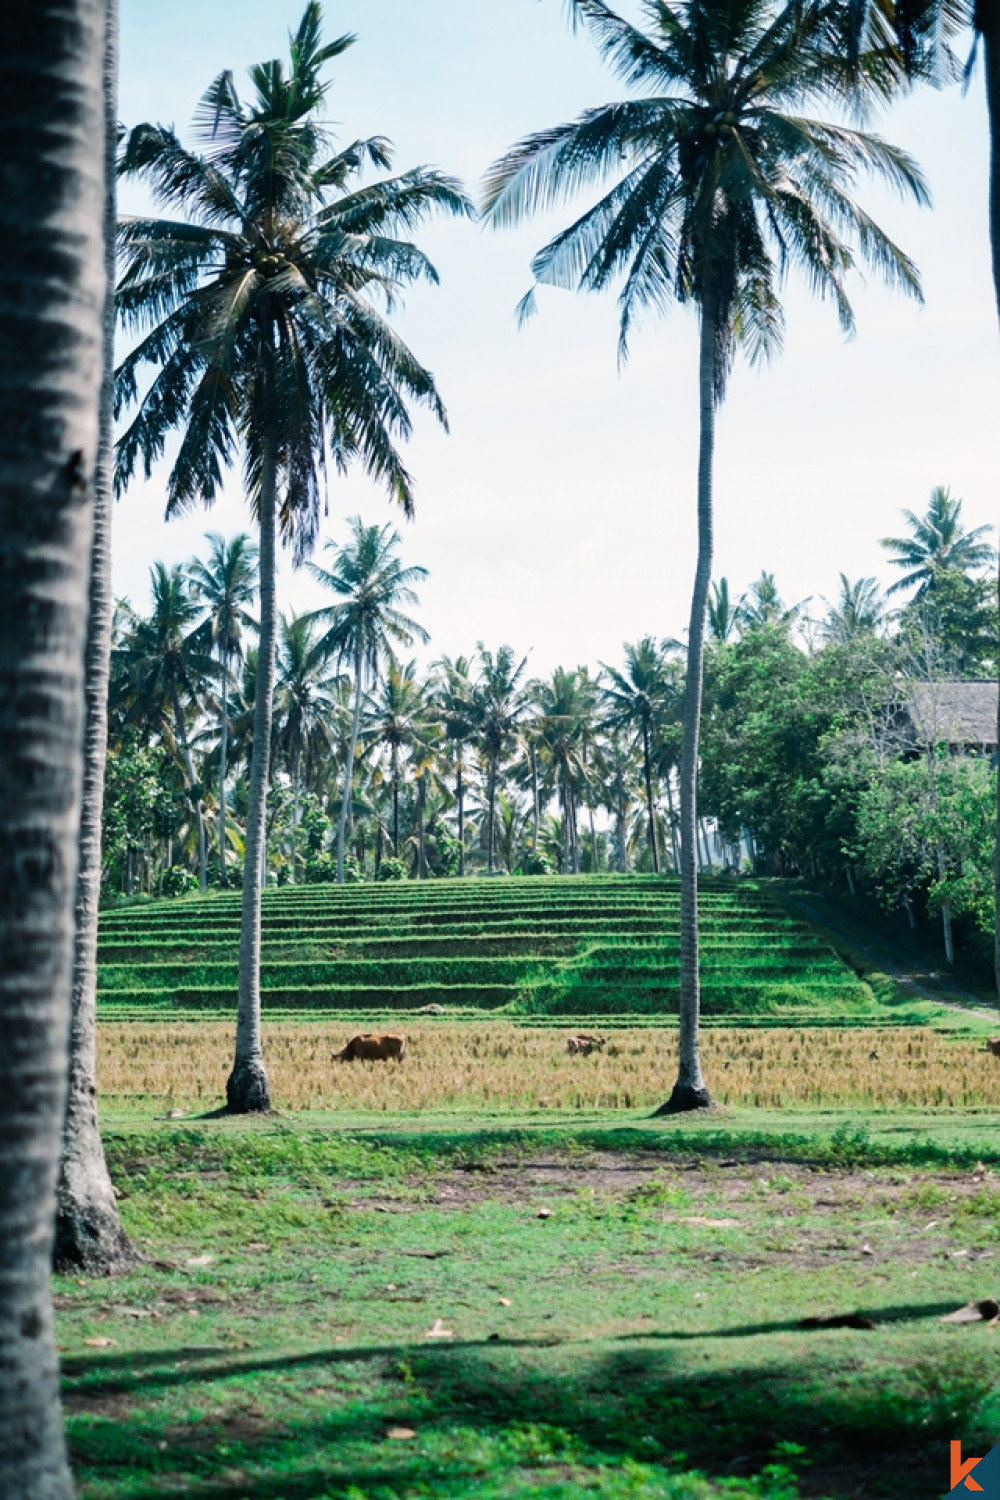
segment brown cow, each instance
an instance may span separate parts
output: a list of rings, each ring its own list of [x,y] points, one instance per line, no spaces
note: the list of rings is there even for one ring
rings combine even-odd
[[[602,1050],[606,1044],[606,1037],[585,1034],[576,1034],[567,1038],[567,1051],[572,1055],[590,1055],[592,1052]]]
[[[404,1059],[406,1051],[406,1036],[397,1034],[380,1035],[366,1034],[353,1037],[339,1053],[334,1054],[334,1061],[349,1062],[356,1060],[387,1061],[393,1059],[400,1061]]]
[[[1000,1037],[996,1037],[987,1039],[986,1050],[995,1056],[1000,1057]]]

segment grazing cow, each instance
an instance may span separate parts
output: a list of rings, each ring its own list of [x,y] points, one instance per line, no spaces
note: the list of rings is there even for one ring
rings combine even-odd
[[[334,1060],[341,1062],[349,1062],[357,1060],[383,1061],[392,1060],[403,1061],[406,1051],[406,1039],[404,1035],[393,1034],[383,1035],[367,1034],[353,1037],[339,1053],[334,1054]]]
[[[590,1055],[592,1052],[602,1050],[606,1044],[606,1037],[585,1034],[576,1034],[567,1038],[567,1051],[572,1055]]]
[[[995,1037],[987,1039],[986,1047],[988,1052],[995,1056],[1000,1057],[1000,1037]]]

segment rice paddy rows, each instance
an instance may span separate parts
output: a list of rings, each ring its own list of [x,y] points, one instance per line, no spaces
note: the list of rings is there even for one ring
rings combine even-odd
[[[262,1006],[268,1014],[408,1013],[433,1005],[468,1014],[500,1012],[525,1018],[676,1015],[679,996],[679,887],[669,878],[594,877],[575,879],[456,880],[381,886],[286,888],[263,897]],[[878,1011],[870,991],[808,926],[786,914],[752,883],[706,882],[701,893],[703,1002],[707,1017],[865,1018]],[[239,895],[230,894],[134,906],[104,913],[99,952],[99,1001],[103,1014],[119,1016],[232,1014],[236,993]]]

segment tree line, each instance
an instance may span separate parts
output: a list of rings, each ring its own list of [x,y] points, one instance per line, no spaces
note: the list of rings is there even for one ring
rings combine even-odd
[[[508,645],[436,661],[423,673],[400,653],[428,637],[412,613],[423,568],[403,565],[396,531],[353,520],[345,544],[327,543],[328,566],[309,566],[334,603],[279,619],[265,858],[267,882],[289,884],[495,874],[679,871],[678,787],[685,686],[683,647],[651,637],[624,646],[620,664],[556,669],[545,680],[527,676],[528,660]],[[714,583],[709,603],[700,781],[699,870],[805,875],[865,887],[907,914],[941,912],[948,959],[954,959],[951,918],[966,918],[969,931],[992,932],[990,762],[982,755],[958,761],[943,703],[936,723],[914,725],[910,705],[945,683],[996,678],[997,611],[988,528],[965,529],[960,501],[939,486],[922,514],[905,512],[906,534],[882,543],[901,575],[884,596],[873,578],[840,578],[839,597],[817,610],[812,600],[787,607],[767,572],[737,599],[724,578]],[[165,895],[239,885],[242,869],[256,678],[255,551],[247,536],[210,536],[208,557],[184,567],[153,566],[149,614],[119,605],[111,670],[109,767],[104,816],[106,894]]]
[[[260,894],[265,852],[276,647],[275,552],[280,541],[307,557],[316,539],[326,471],[359,464],[410,512],[413,484],[399,453],[416,402],[446,420],[432,377],[394,333],[387,312],[401,290],[434,270],[408,236],[431,211],[473,215],[461,185],[429,168],[389,176],[390,147],[379,137],[333,151],[322,125],[323,67],[354,41],[321,42],[319,5],[310,4],[291,42],[289,67],[274,60],[251,69],[252,99],[244,103],[228,70],[209,87],[195,119],[201,150],[189,151],[172,130],[144,123],[118,139],[116,7],[112,0],[10,0],[0,67],[0,146],[5,164],[0,266],[0,553],[5,609],[0,620],[0,1119],[6,1147],[0,1213],[6,1251],[0,1293],[0,1493],[49,1500],[72,1493],[62,1436],[48,1271],[55,1236],[67,1261],[108,1271],[129,1258],[100,1149],[95,1103],[94,954],[112,619],[109,550],[112,469],[120,486],[170,451],[169,510],[212,502],[227,467],[241,460],[259,551],[257,667],[244,837],[237,1046],[226,1098],[235,1112],[269,1106],[259,1022]],[[991,124],[1000,100],[996,7],[950,0],[688,3],[646,6],[643,32],[598,0],[572,0],[570,8],[633,94],[521,142],[489,171],[481,211],[498,227],[594,187],[604,195],[535,258],[536,280],[589,291],[620,283],[622,352],[638,316],[686,303],[700,320],[698,561],[688,637],[679,780],[682,905],[681,1066],[668,1110],[708,1104],[698,1053],[697,778],[713,536],[714,416],[736,351],[758,360],[781,346],[781,282],[796,267],[852,327],[845,278],[859,262],[919,296],[917,270],[853,198],[857,176],[870,173],[921,202],[927,195],[916,164],[877,136],[842,125],[845,110],[883,102],[914,81],[958,75],[948,40],[969,24],[983,47]],[[132,218],[117,227],[113,187],[119,171],[145,178],[168,218]],[[115,315],[135,341],[113,375]],[[994,274],[1000,293],[1000,235],[993,233]],[[114,459],[112,413],[126,422]]]

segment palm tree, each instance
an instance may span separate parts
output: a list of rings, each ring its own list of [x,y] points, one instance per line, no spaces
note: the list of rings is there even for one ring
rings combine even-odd
[[[792,626],[808,600],[790,607],[786,606],[777,587],[775,575],[764,570],[755,582],[750,585],[748,592],[740,604],[740,623],[748,628],[766,625]]]
[[[326,90],[320,76],[324,65],[352,44],[351,36],[322,45],[320,4],[311,0],[290,43],[290,71],[276,60],[251,69],[255,101],[241,102],[231,72],[221,73],[202,99],[195,123],[207,154],[186,151],[172,129],[146,124],[134,128],[125,147],[122,170],[149,183],[158,202],[187,215],[178,219],[126,219],[120,231],[119,313],[127,329],[145,332],[118,368],[118,407],[137,403],[139,411],[118,442],[119,484],[125,483],[141,460],[147,473],[175,428],[183,433],[168,481],[168,516],[216,497],[225,467],[242,454],[250,503],[259,525],[261,614],[253,756],[243,885],[236,1054],[227,1086],[227,1104],[235,1113],[268,1109],[271,1102],[260,1037],[260,864],[266,821],[276,625],[275,578],[276,526],[302,559],[316,541],[326,454],[342,472],[357,461],[410,514],[413,486],[395,445],[412,430],[407,401],[424,403],[444,425],[447,419],[431,375],[402,343],[381,312],[407,284],[437,277],[425,255],[403,237],[435,209],[465,215],[471,208],[456,182],[423,167],[360,187],[355,182],[366,165],[385,170],[392,162],[384,139],[361,140],[332,155],[319,116]],[[159,371],[140,397],[137,373],[150,363]]]
[[[580,855],[577,816],[578,793],[587,782],[586,739],[595,704],[595,684],[582,669],[571,671],[556,667],[550,681],[540,683],[536,691],[537,731],[540,751],[558,790],[563,809],[564,873],[580,874]]]
[[[307,784],[317,767],[323,750],[331,751],[340,706],[337,693],[339,677],[329,672],[329,656],[324,641],[317,638],[313,615],[281,616],[276,654],[276,676],[274,706],[274,748],[283,759],[291,777],[293,794],[291,833],[291,883],[295,883],[297,867],[297,838],[304,773]]]
[[[721,644],[728,643],[735,635],[742,621],[742,601],[734,604],[731,597],[728,580],[724,577],[712,586],[712,592],[708,602],[708,623],[709,631],[713,639]]]
[[[5,7],[0,75],[0,158],[4,165],[0,275],[0,581],[4,606],[0,623],[0,894],[3,906],[0,964],[0,1126],[4,1145],[0,1189],[0,1365],[0,1495],[70,1500],[73,1490],[64,1445],[50,1287],[57,1176],[66,1091],[85,695],[84,670],[94,474],[98,444],[103,310],[106,294],[102,232],[104,141],[102,66],[106,36],[105,5],[94,0],[15,0]]]
[[[640,95],[586,112],[578,121],[528,136],[489,170],[485,208],[493,224],[506,225],[612,177],[611,189],[535,257],[535,282],[597,291],[622,274],[619,350],[623,358],[636,316],[674,301],[693,304],[700,320],[699,399],[698,557],[690,616],[681,783],[681,1003],[680,1068],[668,1110],[708,1106],[698,1047],[700,1005],[697,894],[697,780],[706,615],[712,566],[715,417],[737,348],[756,362],[779,350],[784,326],[779,291],[788,266],[801,267],[814,289],[833,299],[846,332],[855,325],[844,279],[860,258],[892,284],[919,297],[917,270],[851,197],[856,176],[867,171],[922,203],[928,195],[914,162],[878,137],[806,116],[805,108],[844,93],[844,59],[830,43],[827,5],[818,0],[793,0],[778,15],[761,0],[684,0],[672,7],[645,0],[646,33],[619,16],[602,0],[570,0],[573,15],[587,27],[606,60]],[[528,313],[535,298],[531,291],[521,308]]]
[[[411,661],[404,666],[393,660],[378,686],[378,693],[371,699],[362,724],[361,737],[366,749],[380,747],[389,753],[392,803],[392,839],[394,856],[399,856],[399,799],[402,771],[401,759],[404,752],[422,744],[432,722],[431,711],[423,686],[418,678],[416,661]]]
[[[344,781],[337,840],[337,881],[344,883],[344,843],[365,685],[374,686],[384,663],[393,659],[392,643],[411,646],[416,639],[425,642],[430,638],[418,623],[402,612],[402,607],[419,603],[414,584],[427,576],[427,570],[419,566],[404,567],[398,556],[400,537],[390,526],[365,526],[359,516],[348,521],[352,539],[342,547],[327,543],[334,560],[330,570],[311,565],[314,578],[343,601],[315,612],[314,619],[330,622],[321,646],[327,655],[340,661],[349,660],[353,669],[354,701],[351,734],[344,769]]]
[[[452,746],[455,772],[455,800],[457,815],[458,859],[458,876],[463,877],[465,873],[465,751],[474,742],[476,727],[476,710],[475,687],[471,677],[471,665],[467,658],[460,656],[454,660],[444,656],[437,665],[440,673],[435,690],[435,700],[446,740]],[[537,800],[536,796],[536,839],[537,844]]]
[[[202,611],[181,567],[155,563],[151,570],[152,609],[148,618],[136,617],[124,644],[126,691],[130,699],[129,719],[159,735],[171,751],[178,755],[184,770],[189,800],[196,819],[200,886],[203,892],[207,889],[207,851],[200,782],[195,772],[188,723],[190,709],[198,710],[205,688],[217,669],[209,651],[208,636],[202,626]]]
[[[624,672],[602,664],[604,676],[603,691],[606,723],[613,730],[635,736],[641,745],[647,815],[648,838],[653,871],[660,873],[660,857],[657,838],[652,771],[655,741],[666,704],[666,665],[663,649],[648,635],[634,645],[626,643],[624,647],[625,663]]]
[[[936,573],[948,569],[956,569],[965,573],[991,563],[996,555],[991,544],[982,540],[993,529],[986,524],[968,531],[961,522],[962,500],[952,496],[949,489],[940,486],[933,488],[926,513],[921,517],[909,510],[902,511],[910,532],[906,537],[881,539],[880,545],[891,554],[894,564],[906,572],[888,590],[890,595],[909,588],[917,587],[915,598],[922,598],[934,588]]]
[[[114,613],[111,556],[113,497],[113,420],[115,231],[116,227],[115,161],[117,140],[118,11],[115,0],[107,0],[103,88],[104,114],[104,274],[108,294],[104,299],[99,437],[93,488],[93,537],[91,545],[85,671],[86,694],[72,984],[68,1086],[57,1191],[54,1264],[59,1271],[108,1275],[128,1270],[136,1263],[136,1253],[123,1229],[100,1135],[97,1102],[96,952],[102,866],[102,822],[108,742],[110,662]]]
[[[208,533],[209,560],[193,559],[187,573],[196,595],[207,612],[211,646],[219,661],[221,685],[220,706],[218,829],[220,883],[225,886],[227,841],[226,812],[227,761],[229,726],[228,698],[233,667],[242,657],[244,634],[257,628],[247,609],[256,595],[257,552],[248,535],[240,533],[228,542],[218,533]]]
[[[827,616],[821,627],[823,638],[830,644],[849,645],[860,637],[874,634],[884,619],[884,606],[882,594],[876,580],[872,577],[862,578],[851,583],[847,575],[840,572],[840,595],[836,603],[830,606]]]
[[[527,664],[527,656],[518,663],[513,648],[504,644],[494,653],[479,642],[477,646],[478,673],[474,685],[472,703],[477,741],[487,761],[487,865],[489,874],[493,875],[495,864],[495,805],[500,764],[509,751],[519,722],[528,707],[530,695],[522,680]]]

